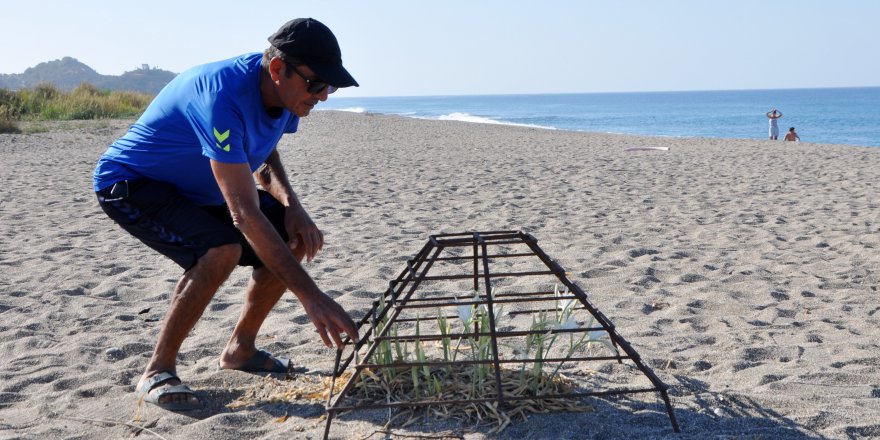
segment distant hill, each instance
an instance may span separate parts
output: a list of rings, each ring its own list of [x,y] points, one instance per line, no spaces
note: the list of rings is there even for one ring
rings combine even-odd
[[[72,90],[83,82],[87,82],[101,89],[125,91],[135,91],[155,95],[172,79],[177,75],[173,72],[151,67],[145,64],[140,68],[126,72],[121,75],[101,75],[91,68],[72,57],[65,57],[59,60],[44,62],[27,69],[22,74],[0,74],[0,88],[15,90],[33,87],[41,83],[50,83],[63,90]]]

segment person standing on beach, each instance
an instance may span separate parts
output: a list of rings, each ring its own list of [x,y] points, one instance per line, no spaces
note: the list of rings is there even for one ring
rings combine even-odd
[[[775,108],[765,114],[769,120],[769,140],[778,140],[778,131],[779,133],[778,124],[777,120],[783,117],[782,113],[778,111]]]
[[[785,135],[784,140],[785,141],[799,142],[800,140],[799,136],[798,135],[795,131],[795,127],[790,127],[789,132]]]
[[[313,18],[291,20],[269,37],[269,49],[193,68],[177,76],[159,94],[123,137],[112,144],[99,160],[94,173],[94,187],[101,209],[127,232],[185,269],[174,290],[152,355],[136,388],[140,399],[173,411],[199,409],[203,404],[176,375],[176,357],[183,342],[223,282],[238,265],[254,267],[240,317],[218,361],[221,368],[257,372],[288,372],[291,361],[270,354],[254,346],[257,333],[271,309],[288,289],[297,297],[325,345],[343,347],[342,333],[357,341],[357,327],[343,308],[319,289],[300,263],[304,257],[310,262],[325,243],[322,234],[294,193],[276,147],[283,134],[296,132],[300,120],[338,88],[359,85],[343,66],[338,42],[330,29]]]

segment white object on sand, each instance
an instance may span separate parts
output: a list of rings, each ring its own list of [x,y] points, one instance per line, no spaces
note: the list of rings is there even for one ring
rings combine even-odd
[[[670,147],[632,147],[631,148],[627,148],[623,151],[668,151]]]

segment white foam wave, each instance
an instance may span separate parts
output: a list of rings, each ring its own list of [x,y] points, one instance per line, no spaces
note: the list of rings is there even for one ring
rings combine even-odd
[[[455,112],[446,115],[442,115],[436,118],[442,120],[447,120],[477,123],[491,124],[516,126],[546,129],[556,129],[553,127],[531,124],[525,124],[501,121],[479,116],[475,116],[467,113]]]
[[[365,109],[362,107],[349,107],[345,108],[331,109],[330,110],[346,112],[361,113],[365,113]]]

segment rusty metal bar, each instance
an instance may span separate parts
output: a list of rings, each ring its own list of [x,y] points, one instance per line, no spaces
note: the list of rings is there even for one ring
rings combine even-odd
[[[524,257],[529,256],[534,256],[534,253],[511,253],[509,254],[493,254],[488,256],[489,259],[508,258]],[[476,259],[472,256],[453,256],[451,257],[442,257],[437,259],[437,261],[450,261],[465,260],[469,260]]]
[[[462,247],[471,246],[472,242],[467,239],[461,239],[459,240],[443,241],[442,244],[445,247],[453,248],[454,247]],[[510,239],[506,239],[505,241],[495,241],[490,244],[494,245],[515,244],[523,244],[519,241]]]
[[[473,288],[474,292],[479,291],[479,254],[478,245],[476,239],[473,242],[472,254],[473,264]]]
[[[602,327],[591,327],[587,328],[559,329],[537,330],[522,330],[501,332],[503,337],[516,337],[540,334],[551,334],[582,333],[592,331],[607,331],[607,329]],[[419,339],[425,341],[432,341],[445,339],[457,339],[474,338],[486,336],[491,336],[492,332],[469,332],[467,333],[451,333],[447,335],[431,334],[433,335],[420,335]],[[415,334],[409,334],[407,335],[397,335],[392,337],[386,336],[378,336],[373,339],[377,341],[390,340],[397,340],[403,342],[409,342],[415,339]]]
[[[485,236],[502,235],[512,235],[520,233],[520,231],[514,230],[501,230],[499,231],[480,231],[479,233]],[[431,237],[445,238],[443,237],[463,237],[461,236],[472,237],[474,232],[462,232],[460,233],[447,233],[435,234]]]
[[[406,308],[432,308],[465,305],[473,305],[486,304],[482,301],[462,301],[457,303],[441,302],[438,303],[420,304],[427,301],[423,299],[411,299],[409,301],[417,304],[407,304]],[[556,297],[542,297],[539,298],[502,299],[496,300],[495,303],[509,303],[513,304],[529,302],[538,302],[553,301],[557,299]]]
[[[553,363],[577,361],[610,361],[633,360],[627,356],[589,356],[533,359],[529,358],[521,359],[505,359],[469,360],[443,361],[409,362],[396,362],[391,364],[371,363],[360,364],[355,366],[356,370],[369,369],[395,368],[400,367],[444,366],[455,365],[474,365],[503,364]]]
[[[511,316],[516,315],[536,313],[545,312],[549,312],[558,311],[558,308],[548,308],[546,309],[513,310],[506,313],[506,314]],[[414,322],[420,319],[417,318],[401,318],[396,320],[397,323],[408,322]],[[455,319],[459,317],[455,315],[439,315],[435,318]],[[580,307],[573,307],[572,310],[587,310],[586,308]],[[411,302],[415,301],[414,299],[410,299]],[[449,307],[447,306],[442,306],[439,308],[445,307]]]
[[[541,292],[523,292],[495,293],[495,298],[529,298],[538,295],[545,295],[542,300],[550,301],[557,300],[579,299],[579,297],[574,295],[568,296],[548,296],[554,294],[552,292],[539,291]],[[453,301],[448,305],[467,305],[464,301],[474,301],[472,296],[467,296],[454,295],[450,296],[441,296],[418,298],[410,298],[409,303],[432,301],[437,304],[443,304],[437,301]],[[483,301],[478,301],[472,304],[483,304]],[[583,306],[577,310],[585,309]],[[549,311],[554,309],[548,309],[544,311]],[[444,305],[439,306],[444,307]]]
[[[555,275],[555,271],[533,271],[531,272],[516,272],[500,273],[493,275],[496,278],[528,276],[549,275]],[[452,280],[477,278],[479,276],[470,275],[466,275],[443,275],[427,277],[424,278],[425,281]]]
[[[504,402],[503,388],[501,378],[501,370],[499,362],[498,341],[498,337],[496,327],[496,319],[494,315],[494,303],[491,282],[492,275],[490,275],[487,245],[480,233],[476,232],[474,234],[475,242],[478,242],[483,256],[483,273],[485,278],[486,306],[486,313],[488,314],[491,338],[490,340],[492,352],[492,358],[494,361],[494,366],[496,385],[498,392],[498,403],[501,404]]]

